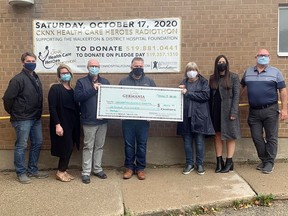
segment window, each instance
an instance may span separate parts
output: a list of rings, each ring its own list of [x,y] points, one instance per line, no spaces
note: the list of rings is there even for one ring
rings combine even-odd
[[[288,4],[279,4],[278,15],[278,56],[288,56],[288,21],[287,23],[288,17]]]

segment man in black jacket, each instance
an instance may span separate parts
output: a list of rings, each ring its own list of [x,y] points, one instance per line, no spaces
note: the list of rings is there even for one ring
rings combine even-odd
[[[10,114],[10,121],[16,132],[16,139],[14,153],[14,164],[19,182],[26,184],[31,182],[31,178],[45,178],[49,176],[45,173],[38,171],[38,163],[42,142],[42,127],[41,118],[43,102],[43,95],[42,86],[38,76],[34,71],[36,67],[36,58],[35,54],[28,52],[21,55],[21,60],[23,64],[23,68],[21,72],[12,78],[9,83],[8,87],[3,97],[4,105],[5,110]],[[26,151],[28,138],[30,138],[31,143],[29,155],[27,174],[26,174],[25,151]]]
[[[145,120],[122,120],[122,129],[125,147],[125,161],[124,165],[126,169],[123,175],[123,179],[130,179],[135,172],[139,180],[144,180],[146,177],[144,170],[146,167],[146,149],[147,145],[150,122]],[[150,78],[145,75],[144,70],[144,60],[140,57],[135,57],[131,63],[131,71],[128,76],[124,78],[120,81],[119,85],[135,86],[139,86],[156,87],[155,82]]]

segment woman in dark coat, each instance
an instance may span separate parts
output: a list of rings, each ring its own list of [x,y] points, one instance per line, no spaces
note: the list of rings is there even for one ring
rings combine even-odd
[[[71,80],[73,76],[71,71],[69,67],[65,65],[60,65],[57,69],[57,76],[60,82],[60,83],[52,85],[49,91],[48,95],[48,99],[50,115],[50,127],[51,149],[51,155],[59,157],[58,170],[56,174],[56,179],[65,182],[69,182],[75,178],[67,172],[69,161],[75,144],[79,151],[80,137],[80,126],[79,105],[74,102],[74,91],[71,86]]]
[[[190,62],[186,65],[185,76],[186,78],[181,82],[179,87],[182,88],[182,93],[184,97],[184,107],[183,122],[178,123],[177,130],[177,134],[183,137],[186,160],[186,164],[183,170],[182,174],[189,174],[194,168],[194,161],[193,144],[195,144],[196,156],[196,165],[197,173],[201,175],[205,173],[203,164],[204,160],[205,142],[205,135],[213,135],[215,134],[211,120],[210,116],[209,105],[210,90],[208,85],[208,81],[204,77],[199,74],[199,70],[195,62]]]
[[[215,60],[214,70],[214,74],[210,76],[210,81],[209,83],[211,91],[210,101],[211,109],[211,115],[214,128],[216,133],[214,141],[216,154],[217,163],[215,171],[217,173],[225,173],[233,170],[233,162],[232,158],[234,154],[236,144],[235,140],[241,138],[240,131],[240,125],[238,107],[239,109],[240,89],[240,83],[238,75],[229,71],[229,63],[227,58],[223,55],[219,55]],[[225,167],[222,157],[222,153],[223,145],[226,140],[226,150],[227,154]]]

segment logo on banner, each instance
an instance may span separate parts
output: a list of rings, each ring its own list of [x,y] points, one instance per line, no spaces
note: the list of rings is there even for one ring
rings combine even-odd
[[[45,48],[43,52],[39,52],[38,57],[38,58],[42,63],[42,64],[45,69],[49,69],[53,68],[56,64],[61,64],[61,58],[66,57],[68,57],[72,55],[71,53],[64,53],[60,50],[51,49],[53,50],[51,51],[50,52],[49,46],[45,46]]]
[[[173,62],[161,61],[154,61],[152,62],[151,63],[151,69],[154,70],[176,70],[177,68],[177,62]]]
[[[158,69],[158,63],[160,62],[156,61],[153,61],[152,64],[152,69]]]
[[[48,69],[52,68],[55,64],[51,65],[53,66],[48,66],[48,64],[45,64],[46,59],[48,58],[49,54],[50,50],[49,52],[49,48],[50,47],[46,46],[44,51],[43,52],[39,52],[38,57],[39,60],[41,61],[44,68]]]

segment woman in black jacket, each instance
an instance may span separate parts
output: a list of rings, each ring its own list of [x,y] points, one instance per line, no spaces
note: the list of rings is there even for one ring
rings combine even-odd
[[[80,138],[80,123],[79,106],[74,100],[74,91],[71,86],[71,80],[73,76],[70,68],[66,65],[60,65],[57,69],[57,77],[60,83],[52,85],[49,91],[48,95],[48,99],[50,115],[50,127],[51,149],[51,155],[59,157],[58,170],[56,174],[56,179],[64,182],[68,182],[74,179],[74,177],[67,173],[68,166],[71,155],[75,144],[79,150]]]
[[[188,174],[194,170],[194,160],[193,145],[195,142],[196,158],[196,165],[197,173],[201,175],[205,173],[204,166],[203,167],[204,158],[205,144],[204,140],[206,135],[215,135],[210,116],[209,103],[210,89],[208,85],[208,81],[202,76],[199,74],[199,70],[197,65],[193,62],[189,62],[186,66],[185,75],[185,79],[181,82],[179,87],[182,88],[182,93],[184,96],[184,107],[183,122],[178,123],[177,130],[177,134],[183,137],[186,160],[186,164],[183,170],[182,174]]]

